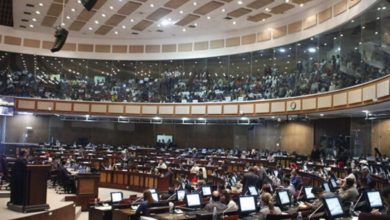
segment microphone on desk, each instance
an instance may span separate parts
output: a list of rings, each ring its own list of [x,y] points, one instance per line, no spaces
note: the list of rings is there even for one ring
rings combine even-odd
[[[309,215],[308,220],[310,220],[314,214],[318,212],[323,206],[323,204],[321,205],[313,212]]]
[[[143,199],[143,196],[139,198],[132,202],[132,204],[134,204],[138,202]]]
[[[176,193],[172,194],[171,196],[169,196],[167,200],[172,200],[176,195]]]
[[[354,211],[357,205],[360,201],[364,194],[364,192],[362,192],[357,201],[353,207],[353,209]]]

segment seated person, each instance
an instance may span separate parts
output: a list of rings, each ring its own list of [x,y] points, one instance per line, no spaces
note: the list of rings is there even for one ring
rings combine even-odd
[[[282,182],[282,189],[287,189],[290,193],[290,195],[294,196],[296,195],[296,191],[294,185],[291,183],[289,178],[284,178]]]
[[[381,195],[383,199],[384,203],[384,209],[382,210],[377,209],[373,209],[371,212],[371,214],[376,215],[389,215],[390,217],[390,187],[386,187],[381,191]]]
[[[159,162],[156,168],[161,169],[167,169],[167,166],[163,160],[159,160]]]
[[[299,175],[298,174],[297,169],[296,171],[295,169],[291,171],[291,183],[295,188],[295,189],[300,187],[301,185],[301,179]]]
[[[143,200],[140,204],[136,210],[135,215],[139,220],[140,216],[150,216],[149,207],[151,207],[154,202],[155,204],[154,198],[153,200],[152,194],[149,190],[145,190],[143,193]]]
[[[231,196],[229,192],[225,190],[222,191],[221,202],[227,206],[227,208],[223,211],[226,212],[234,212],[238,210],[238,206],[237,206],[236,202],[234,202],[231,198]]]
[[[353,178],[347,178],[345,182],[341,187],[339,190],[339,196],[344,204],[351,203],[355,202],[359,195],[359,193],[355,185],[355,182]]]
[[[305,202],[305,205],[312,209],[310,210],[314,211],[321,207],[323,204],[322,200],[324,193],[324,189],[321,187],[313,187],[313,188],[311,192],[315,197],[316,198],[313,203]]]
[[[227,209],[227,205],[223,204],[220,200],[220,193],[217,191],[213,191],[212,195],[211,200],[205,207],[204,209],[211,212],[215,209],[213,208],[216,207],[217,211],[221,212]]]
[[[274,202],[271,194],[266,192],[261,194],[261,200],[264,206],[260,211],[260,213],[266,216],[266,215],[271,214],[279,215],[282,214],[282,213],[279,207],[275,207],[274,204]]]

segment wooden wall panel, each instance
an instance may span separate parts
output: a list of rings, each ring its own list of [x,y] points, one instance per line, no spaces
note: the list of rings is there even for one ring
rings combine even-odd
[[[68,51],[76,51],[77,49],[77,44],[75,43],[65,43],[65,44],[61,50]]]
[[[176,52],[177,48],[177,45],[175,44],[167,44],[165,45],[166,44],[162,45],[162,51],[163,53]]]
[[[252,34],[248,35],[242,36],[241,42],[242,40],[242,45],[251,44],[252,44],[256,42],[256,34]]]
[[[143,105],[142,108],[142,113],[145,114],[157,114],[157,106],[155,105]]]
[[[337,106],[346,105],[347,103],[347,92],[343,92],[335,94],[333,96],[333,106]]]
[[[129,53],[144,53],[145,51],[145,49],[144,45],[130,45],[129,48]]]
[[[121,114],[124,113],[124,105],[108,105],[108,112],[111,113],[117,113]]]
[[[163,105],[165,106],[160,106],[159,109],[159,114],[174,114],[174,106],[172,105]]]
[[[115,53],[127,53],[127,45],[112,45],[112,52]]]
[[[287,101],[287,111],[297,111],[301,110],[301,102],[298,98],[297,100],[291,100]],[[296,106],[295,109],[292,109],[291,106],[292,102],[295,102]]]
[[[254,112],[254,104],[240,104],[239,108],[240,114],[253,114]]]
[[[31,110],[35,109],[35,104],[36,102],[32,100],[18,100],[17,105],[18,108],[23,109],[31,109]]]
[[[89,112],[89,106],[90,108],[89,104],[78,103],[74,103],[73,108],[74,111],[77,112]]]
[[[196,106],[192,106],[191,109],[191,114],[206,114],[206,105],[194,105]]]
[[[208,45],[209,43],[208,41],[204,41],[202,42],[195,42],[194,46],[194,50],[205,50],[209,49]]]
[[[303,99],[302,102],[302,110],[308,110],[315,109],[316,107],[316,98],[306,98],[308,99]]]
[[[62,111],[60,112],[64,111],[65,112],[72,111],[72,103],[64,102],[56,102],[56,103],[55,107],[56,111]]]
[[[40,101],[38,101],[37,104],[37,110],[41,110],[48,111],[54,110],[54,102]]]
[[[226,47],[229,47],[240,46],[240,37],[232,37],[234,38],[230,38],[226,39]]]
[[[161,51],[161,46],[159,45],[146,45],[145,48],[145,52],[148,53],[160,53]]]
[[[4,43],[7,44],[11,45],[20,46],[22,42],[22,39],[20,37],[8,36],[4,36]]]
[[[281,135],[281,146],[282,150],[285,150],[289,152],[297,152],[298,154],[309,155],[313,149],[314,137],[314,128],[313,124],[309,123],[297,122],[290,122],[282,124]]]
[[[92,44],[78,44],[78,51],[85,52],[93,52],[94,45]]]
[[[389,80],[386,80],[377,84],[377,89],[376,94],[377,92],[377,98],[382,98],[380,97],[388,96],[389,94]]]
[[[126,105],[125,108],[125,113],[128,114],[140,114],[141,112],[141,106],[139,105]]]
[[[175,109],[175,113],[179,115],[186,115],[190,114],[190,106],[188,105],[178,105],[180,106],[176,106]]]
[[[223,106],[223,113],[226,114],[238,114],[238,105],[236,104],[227,104]]]
[[[327,96],[322,96],[318,97],[317,102],[317,107],[320,108],[328,108],[332,107],[332,96],[330,95],[325,95]]]
[[[259,103],[255,104],[255,112],[258,113],[266,113],[270,112],[270,104],[267,102],[263,102],[265,103]]]
[[[363,101],[373,100],[376,96],[376,86],[374,85],[369,85],[371,86],[364,87],[363,90]]]
[[[303,20],[302,24],[303,28],[303,29],[307,29],[312,27],[316,25],[317,23],[317,15],[313,15],[311,16],[310,16]]]
[[[216,114],[222,114],[222,105],[209,105],[207,108],[207,113],[211,115]]]
[[[288,26],[288,32],[289,34],[299,32],[302,30],[302,22],[301,20],[293,23],[290,23]]]
[[[220,39],[218,40],[214,40],[210,41],[210,49],[216,49],[225,47],[225,41],[224,39]]]
[[[334,16],[336,16],[342,13],[344,13],[347,9],[347,4],[348,0],[342,0],[340,1],[336,4],[335,4],[333,8],[334,14]]]
[[[354,104],[362,101],[362,89],[357,89],[355,90],[349,91],[348,94],[348,104]]]
[[[105,104],[91,104],[91,112],[96,113],[106,113],[107,111],[107,105]]]
[[[23,46],[28,47],[36,48],[40,48],[40,42],[41,44],[40,40],[39,40],[24,38],[23,41]]]
[[[271,40],[271,31],[267,30],[262,32],[261,32],[257,34],[257,42],[261,42]]]
[[[329,9],[326,9],[322,11],[318,14],[318,21],[320,24],[332,18],[332,8],[327,8]]]
[[[183,44],[179,44],[178,49],[179,52],[187,52],[192,51],[192,43],[185,43]]]
[[[285,107],[286,102],[282,101],[278,101],[280,102],[272,102],[271,105],[271,112],[274,113],[274,112],[276,113],[285,111],[285,109],[286,105]]]
[[[285,36],[287,33],[287,26],[280,26],[282,27],[278,27],[274,29],[272,33],[273,33],[273,39],[275,39]]]

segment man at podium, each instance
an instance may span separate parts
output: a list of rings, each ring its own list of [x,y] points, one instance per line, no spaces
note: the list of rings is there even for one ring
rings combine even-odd
[[[23,192],[25,188],[25,177],[27,161],[26,158],[26,152],[23,150],[21,150],[18,157],[11,170],[11,182],[10,180],[11,194],[10,203],[17,205],[23,205],[24,198],[25,194]]]

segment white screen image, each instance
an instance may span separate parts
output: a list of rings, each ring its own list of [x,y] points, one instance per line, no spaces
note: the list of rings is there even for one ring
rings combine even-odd
[[[373,191],[375,192],[368,192],[367,194],[370,205],[372,208],[377,207],[381,207],[383,206],[380,194],[378,191]]]
[[[178,190],[177,192],[177,196],[178,200],[184,200],[186,192],[185,190]]]
[[[312,187],[307,187],[303,188],[305,189],[306,198],[309,199],[314,199],[315,198],[314,194],[311,193],[312,189]]]
[[[114,192],[116,193],[111,193],[112,201],[112,202],[116,203],[114,202],[118,202],[122,201],[122,193],[120,192]]]
[[[238,198],[240,199],[240,208],[242,212],[255,211],[256,211],[256,206],[255,202],[254,197],[250,196],[251,197],[242,197]]]
[[[202,187],[202,192],[204,196],[208,196],[211,195],[211,188],[207,186],[208,187]]]
[[[278,192],[279,198],[282,205],[289,204],[290,204],[290,199],[287,191],[280,191],[282,192]]]
[[[335,216],[343,214],[343,210],[341,205],[338,199],[339,198],[327,198],[329,199],[325,199],[327,205],[329,209],[330,213],[331,216]]]
[[[337,184],[335,180],[333,179],[331,179],[331,183],[334,188],[338,187],[337,186]]]
[[[157,135],[157,142],[161,142],[168,143],[168,142],[172,143],[173,141],[173,136],[171,135]]]
[[[153,201],[154,199],[157,203],[159,200],[158,193],[152,193]]]
[[[156,189],[150,189],[148,190],[152,193],[156,193]]]
[[[258,193],[256,187],[252,186],[251,186],[247,188],[249,189],[249,191],[252,196],[254,196],[258,195]]]
[[[325,192],[331,192],[330,188],[328,183],[325,183],[323,184]]]
[[[186,195],[187,199],[187,204],[189,207],[200,206],[201,202],[200,204],[200,198],[199,194],[188,194]]]

